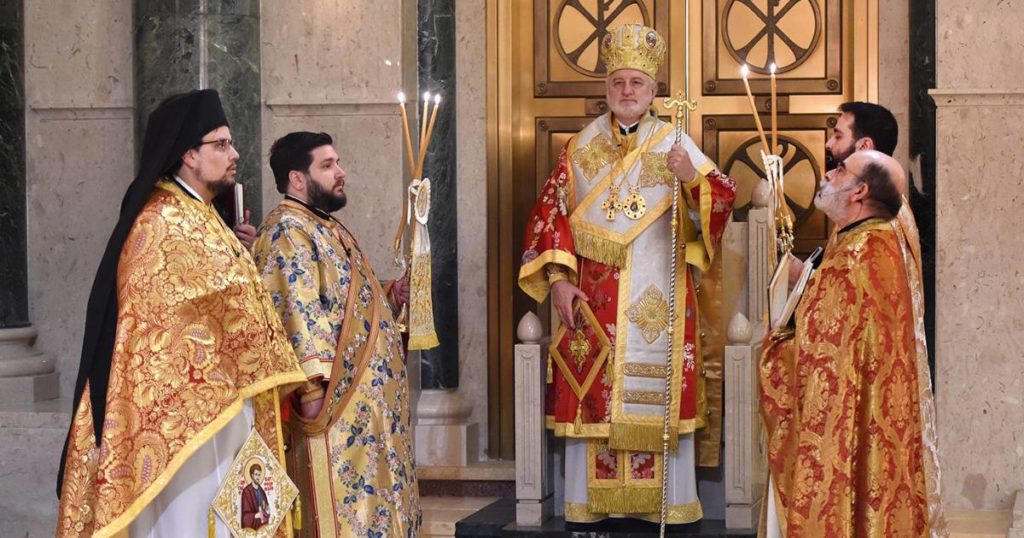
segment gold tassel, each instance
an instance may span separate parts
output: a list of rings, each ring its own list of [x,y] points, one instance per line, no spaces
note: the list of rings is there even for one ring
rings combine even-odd
[[[582,433],[582,402],[581,400],[577,407],[577,411],[574,422],[574,426],[575,434],[578,435]]]
[[[208,511],[208,538],[215,538],[215,516],[214,511],[211,507]]]
[[[298,531],[302,530],[302,516],[300,496],[296,496],[294,503],[293,514],[293,526],[294,530]]]
[[[546,384],[549,384],[553,383],[553,370],[552,359],[549,351],[547,358],[546,380]]]

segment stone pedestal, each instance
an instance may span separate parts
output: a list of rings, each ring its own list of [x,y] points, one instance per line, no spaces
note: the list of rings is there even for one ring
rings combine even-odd
[[[516,406],[515,425],[517,434],[515,440],[516,480],[516,524],[522,526],[539,526],[553,514],[554,496],[549,478],[552,474],[550,467],[552,460],[548,448],[548,436],[545,428],[544,399],[547,353],[546,346],[540,342],[542,331],[540,321],[534,313],[528,312],[520,322],[517,333],[523,343],[515,346],[515,375],[514,390]]]
[[[33,347],[38,332],[32,327],[13,328],[0,329],[0,409],[6,409],[19,404],[26,404],[58,398],[59,393],[59,376],[54,370],[55,362],[53,358],[37,351]]]
[[[423,389],[416,407],[416,423],[414,427],[415,443],[415,459],[418,466],[466,466],[477,461],[479,452],[477,424],[467,421],[472,409],[454,389]]]

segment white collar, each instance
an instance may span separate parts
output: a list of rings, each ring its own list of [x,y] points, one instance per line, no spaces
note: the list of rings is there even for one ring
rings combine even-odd
[[[205,203],[204,199],[189,185],[181,178],[176,174],[172,177],[178,184],[195,198],[199,201]]]

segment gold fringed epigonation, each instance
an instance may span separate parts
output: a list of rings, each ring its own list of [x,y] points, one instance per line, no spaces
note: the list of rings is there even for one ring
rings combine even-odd
[[[621,244],[609,239],[605,238],[574,228],[572,231],[574,244],[577,254],[583,257],[598,261],[604,264],[622,268],[626,264],[628,245]]]
[[[628,450],[661,453],[663,446],[663,428],[661,424],[631,424],[611,423],[609,430],[608,443],[610,448],[618,450]],[[670,451],[675,452],[678,447],[678,426],[672,426],[669,430],[669,439]]]
[[[661,491],[659,486],[643,487],[625,485],[613,487],[588,487],[588,505],[593,512],[616,514],[629,514],[638,513],[642,514],[658,512],[661,505]]]

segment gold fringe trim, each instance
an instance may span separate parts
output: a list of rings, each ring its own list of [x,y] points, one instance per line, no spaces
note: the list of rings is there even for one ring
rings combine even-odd
[[[433,348],[439,346],[439,341],[435,331],[425,335],[417,335],[413,336],[410,334],[408,348],[410,350],[424,350]]]
[[[609,265],[622,268],[625,264],[627,258],[628,246],[603,237],[598,236],[591,233],[573,228],[572,233],[575,247],[578,255]]]
[[[582,401],[578,405],[576,414],[574,422],[574,431],[577,435],[581,434],[582,430]]]
[[[660,487],[614,486],[616,487],[588,487],[588,506],[593,512],[623,514],[648,513],[656,512],[660,510],[662,496]]]
[[[579,523],[592,523],[608,518],[630,517],[656,523],[660,521],[660,513],[633,514],[618,514],[598,513],[591,510],[586,503],[570,503],[564,503],[565,521]],[[691,523],[704,517],[699,500],[692,503],[680,505],[670,505],[667,510],[666,523],[674,525]]]
[[[663,449],[663,426],[659,424],[632,424],[612,423],[609,428],[608,443],[610,448],[618,450],[625,450],[661,453]],[[678,449],[678,438],[679,432],[677,426],[671,426],[669,430],[669,448],[673,453]]]

